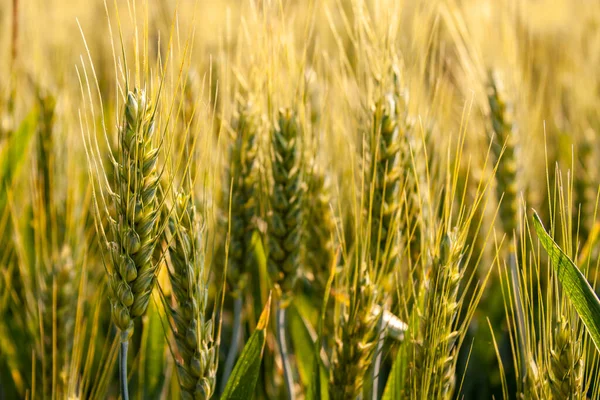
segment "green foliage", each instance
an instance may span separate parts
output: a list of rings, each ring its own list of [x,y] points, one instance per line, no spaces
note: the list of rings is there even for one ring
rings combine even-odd
[[[249,399],[253,398],[254,391],[259,375],[266,338],[266,332],[270,315],[271,301],[269,297],[260,318],[255,330],[246,344],[234,369],[230,377],[224,392],[221,398],[225,400],[234,399]]]
[[[565,293],[571,301],[573,306],[577,311],[598,351],[600,351],[600,300],[585,277],[573,262],[545,230],[541,220],[537,213],[534,213],[534,226],[542,245],[548,254]]]

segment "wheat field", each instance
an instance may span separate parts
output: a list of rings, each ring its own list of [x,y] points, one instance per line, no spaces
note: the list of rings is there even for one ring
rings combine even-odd
[[[600,399],[600,301],[596,293],[600,261],[600,223],[597,217],[600,173],[600,3],[582,0],[44,0],[0,0],[0,399]]]

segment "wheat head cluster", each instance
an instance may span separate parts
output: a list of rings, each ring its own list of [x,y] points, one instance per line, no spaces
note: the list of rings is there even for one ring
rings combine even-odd
[[[89,0],[0,0],[0,399],[476,399],[600,399],[600,302],[596,293],[600,261],[600,223],[597,218],[600,172],[600,3],[581,0]]]

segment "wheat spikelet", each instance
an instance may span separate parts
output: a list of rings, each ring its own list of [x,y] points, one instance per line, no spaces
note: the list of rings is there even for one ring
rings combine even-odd
[[[273,189],[272,187],[271,206],[272,212],[269,222],[269,252],[268,269],[273,282],[280,293],[284,302],[293,294],[293,289],[300,271],[302,248],[302,198],[299,138],[300,133],[298,123],[293,112],[287,108],[279,111],[277,128],[272,132],[272,146],[273,152],[272,167]]]
[[[579,340],[573,340],[574,333],[570,324],[565,317],[560,317],[554,331],[554,340],[553,347],[550,352],[549,381],[549,385],[552,393],[555,399],[577,399],[584,398],[583,383],[583,374],[584,370],[582,346]]]
[[[251,245],[252,235],[256,227],[255,220],[258,213],[257,194],[258,166],[257,155],[258,151],[257,134],[258,125],[257,116],[249,102],[246,106],[240,107],[233,123],[233,129],[236,135],[235,140],[230,150],[230,157],[231,163],[230,172],[233,182],[231,196],[230,215],[231,229],[228,274],[228,280],[234,296],[239,296],[246,286],[248,281],[248,275],[251,270]]]
[[[458,306],[458,290],[462,275],[460,268],[463,244],[455,233],[446,234],[442,241],[439,249],[439,253],[434,259],[426,289],[424,308],[418,333],[413,340],[414,351],[410,360],[409,366],[407,387],[414,392],[416,398],[451,398],[455,384],[454,360],[456,356],[457,349],[455,343],[459,333],[454,329]]]
[[[178,363],[177,370],[183,399],[209,399],[215,391],[216,372],[218,360],[213,338],[213,320],[206,317],[206,312],[208,297],[208,287],[205,276],[199,221],[190,196],[181,194],[176,199],[175,215],[169,219],[170,244],[168,250],[170,262],[169,275],[175,303],[166,307],[174,322],[173,331],[181,359]]]
[[[115,180],[116,184],[115,204],[116,208],[116,220],[111,221],[114,241],[109,244],[113,269],[110,273],[109,281],[112,292],[112,314],[116,325],[122,332],[133,328],[132,319],[143,315],[147,308],[155,281],[156,264],[152,260],[157,240],[157,224],[158,210],[156,194],[159,181],[156,169],[158,150],[153,144],[153,135],[155,128],[152,111],[144,91],[137,90],[128,93],[125,108],[123,125],[120,131],[118,163]]]

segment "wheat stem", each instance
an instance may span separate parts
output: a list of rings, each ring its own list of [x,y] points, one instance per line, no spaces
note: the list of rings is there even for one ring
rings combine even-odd
[[[277,339],[283,367],[285,385],[287,390],[287,398],[291,400],[295,399],[294,382],[291,366],[288,354],[288,349],[286,337],[285,323],[286,309],[279,304],[277,312]]]
[[[383,351],[383,347],[385,336],[385,330],[383,314],[382,312],[378,326],[377,345],[374,355],[374,360],[372,369],[372,398],[376,400],[379,396],[379,385],[382,359]]]
[[[220,391],[222,394],[233,368],[238,352],[241,339],[242,312],[243,304],[242,298],[238,296],[234,301],[234,310],[233,308],[234,319],[232,329],[231,343],[229,349],[226,360],[222,377]]]
[[[120,388],[121,396],[122,400],[129,400],[129,397],[127,381],[127,365],[128,345],[129,333],[126,331],[121,331],[121,343],[119,355],[119,370]]]

